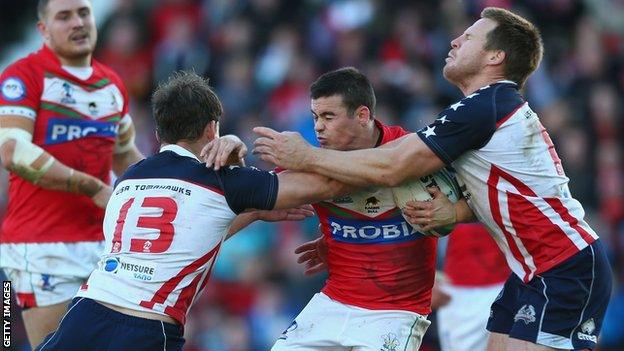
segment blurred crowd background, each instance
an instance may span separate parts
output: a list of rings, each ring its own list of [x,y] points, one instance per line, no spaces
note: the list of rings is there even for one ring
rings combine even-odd
[[[568,175],[572,194],[585,206],[588,219],[607,246],[617,282],[602,333],[601,351],[624,349],[624,0],[430,0],[426,1],[374,0],[119,0],[93,0],[94,4],[107,1],[107,14],[96,13],[99,29],[98,48],[95,57],[119,73],[128,88],[139,148],[148,156],[157,150],[149,102],[153,88],[175,70],[192,69],[209,77],[223,103],[225,112],[221,124],[222,134],[235,133],[250,145],[253,126],[263,125],[282,130],[296,130],[315,143],[308,87],[319,74],[344,66],[355,66],[371,78],[378,98],[377,118],[415,130],[430,122],[441,109],[462,97],[460,91],[445,81],[440,73],[452,40],[477,18],[483,6],[499,6],[513,9],[535,22],[543,33],[546,56],[537,72],[529,79],[525,95],[551,135]],[[318,236],[316,219],[296,223],[256,223],[224,244],[209,286],[192,308],[185,334],[187,351],[266,350],[323,283],[325,276],[304,277],[293,252],[297,245]],[[35,32],[36,0],[3,1],[0,17],[0,69],[4,69],[15,57],[11,48],[19,48]],[[438,350],[434,315],[433,321],[421,350]],[[7,172],[0,170],[0,220],[6,207]],[[13,340],[17,350],[28,350],[20,324],[14,325]],[[263,168],[271,167],[250,155],[247,162]]]

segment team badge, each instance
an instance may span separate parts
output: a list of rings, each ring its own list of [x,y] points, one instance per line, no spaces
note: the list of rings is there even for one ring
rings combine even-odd
[[[591,341],[595,343],[597,342],[597,336],[593,335],[596,328],[595,323],[593,318],[590,318],[590,319],[584,322],[581,326],[581,331],[577,333],[578,338],[581,340]]]
[[[516,322],[522,320],[527,326],[530,322],[531,323],[536,321],[536,313],[534,307],[531,305],[523,305],[518,311],[514,317],[514,321]]]
[[[383,344],[380,350],[381,351],[396,351],[399,346],[399,344],[397,336],[393,333],[389,333],[387,334],[382,336]]]
[[[5,100],[12,101],[17,101],[21,100],[25,97],[26,93],[25,85],[19,78],[15,77],[8,77],[2,84],[1,89],[2,95]]]

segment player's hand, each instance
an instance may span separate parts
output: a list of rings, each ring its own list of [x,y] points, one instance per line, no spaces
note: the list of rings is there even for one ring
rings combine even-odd
[[[94,204],[100,208],[101,208],[105,209],[108,202],[112,194],[112,187],[108,186],[109,185],[105,185],[91,198]]]
[[[269,222],[282,221],[299,221],[304,219],[308,217],[314,216],[315,213],[311,205],[305,205],[294,208],[279,210],[257,210],[257,219]]]
[[[444,193],[442,193],[438,187],[430,187],[426,188],[433,198],[428,201],[411,201],[407,202],[405,207],[402,209],[404,216],[409,223],[419,225],[423,231],[428,231],[441,226],[445,226],[456,222],[456,213],[454,204],[450,201]]]
[[[322,236],[314,240],[303,244],[295,249],[295,253],[299,255],[297,262],[301,264],[305,264],[305,268],[304,275],[312,275],[327,270],[327,257],[328,249],[323,237]]]
[[[444,274],[440,272],[436,272],[436,276],[432,290],[431,307],[432,310],[435,310],[449,303],[452,297],[443,291],[444,287],[447,283],[446,278]]]
[[[253,154],[257,155],[263,160],[285,169],[294,170],[305,170],[306,164],[306,158],[310,153],[312,146],[305,141],[299,133],[295,132],[278,132],[272,129],[264,127],[256,127],[252,130],[260,136],[254,143]]]
[[[203,148],[200,154],[207,167],[214,167],[214,170],[219,170],[222,166],[229,165],[245,166],[244,158],[247,154],[248,150],[247,146],[235,135],[227,135],[212,140]]]

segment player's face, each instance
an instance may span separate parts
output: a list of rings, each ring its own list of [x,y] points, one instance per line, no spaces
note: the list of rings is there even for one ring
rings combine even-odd
[[[93,15],[90,0],[51,0],[48,4],[44,20],[40,22],[39,27],[50,48],[54,51],[62,58],[73,60],[90,56],[95,47],[97,38],[97,32]]]
[[[486,57],[484,48],[487,41],[487,34],[497,26],[496,22],[482,17],[471,26],[465,30],[463,34],[451,41],[451,48],[446,59],[446,64],[443,69],[443,74],[446,79],[455,84],[464,82],[479,74],[486,65]]]
[[[314,125],[316,136],[322,148],[341,150],[351,150],[356,148],[354,142],[364,130],[358,118],[354,116],[349,116],[347,108],[343,102],[342,96],[338,95],[329,96],[311,100],[311,109],[314,120]]]

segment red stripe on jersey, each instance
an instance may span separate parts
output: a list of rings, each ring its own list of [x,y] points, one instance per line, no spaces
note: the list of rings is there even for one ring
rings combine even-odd
[[[496,167],[492,166],[489,178],[487,182],[488,186],[488,197],[493,218],[503,233],[508,244],[512,254],[521,265],[527,277],[530,273],[530,269],[527,265],[522,254],[521,253],[511,234],[507,231],[502,219],[498,197],[498,192],[497,185],[500,177],[495,171]]]
[[[570,225],[573,229],[577,231],[584,240],[589,244],[593,243],[596,239],[589,233],[579,225],[578,219],[574,217],[570,214],[568,210],[559,199],[555,198],[548,198],[544,200],[560,215],[562,219]]]
[[[140,306],[151,309],[156,303],[161,304],[165,302],[167,298],[179,284],[182,279],[192,272],[196,271],[196,270],[207,262],[217,254],[221,244],[220,242],[218,245],[205,255],[201,257],[182,269],[178,274],[166,282],[154,295],[150,301],[141,301]],[[172,317],[183,323],[183,321],[178,319],[172,315]]]
[[[185,179],[184,182],[190,183],[209,190],[223,196],[225,195],[224,191],[221,189],[204,184],[198,183],[193,182]],[[181,180],[179,179],[174,179],[177,180]]]
[[[490,203],[495,220],[504,233],[511,249],[511,243],[502,224],[496,186],[500,178],[504,179],[518,190],[520,194],[506,192],[510,219],[518,237],[525,247],[527,251],[533,258],[537,270],[534,274],[538,274],[552,267],[578,250],[562,227],[555,223],[526,197],[533,197],[542,199],[566,222],[589,244],[594,241],[593,237],[578,225],[578,220],[571,215],[558,198],[542,198],[536,195],[534,191],[521,181],[493,165],[488,182],[489,187]],[[530,280],[531,276],[527,274],[524,278],[525,282]],[[493,185],[489,184],[492,179]],[[493,211],[496,206],[497,212]]]
[[[497,129],[510,118],[523,106],[526,104],[524,103],[522,103],[511,112],[496,123],[496,127]]]

